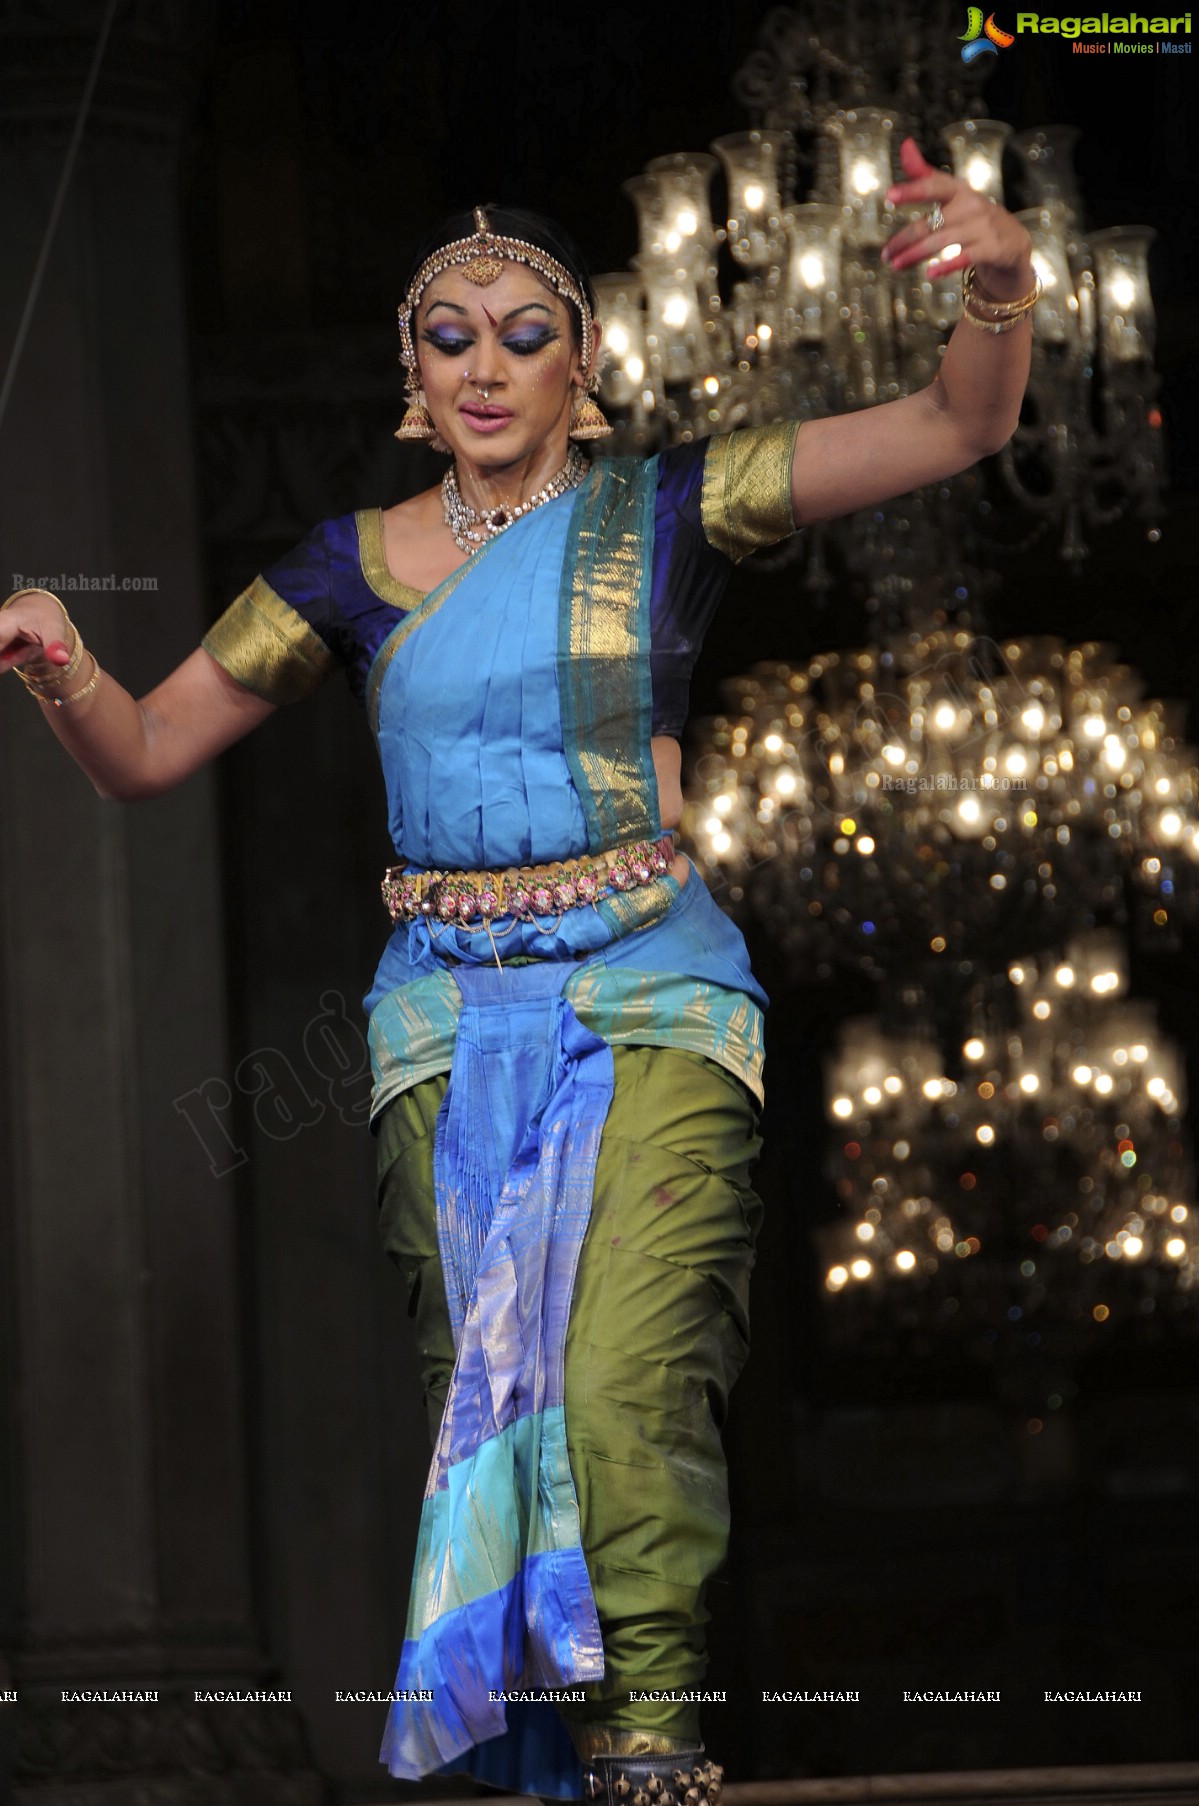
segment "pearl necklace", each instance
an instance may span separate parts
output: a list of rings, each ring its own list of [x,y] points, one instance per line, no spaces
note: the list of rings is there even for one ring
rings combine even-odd
[[[576,487],[582,482],[590,467],[590,462],[576,445],[572,445],[566,463],[544,486],[527,500],[509,507],[502,504],[490,510],[476,511],[463,499],[458,483],[456,465],[451,464],[444,476],[441,489],[445,521],[458,547],[469,554],[524,515]]]

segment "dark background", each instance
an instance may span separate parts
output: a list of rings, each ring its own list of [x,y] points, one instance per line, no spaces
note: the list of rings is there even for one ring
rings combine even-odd
[[[900,1366],[836,1358],[824,1335],[810,1230],[836,1211],[824,1164],[821,1064],[838,1020],[870,1003],[850,982],[797,988],[751,932],[751,952],[771,994],[761,1190],[768,1206],[756,1296],[756,1344],[729,1430],[736,1514],[732,1560],[713,1592],[711,1686],[730,1693],[705,1719],[708,1746],[736,1778],[1199,1758],[1192,1718],[1199,1597],[1192,1523],[1199,1486],[1194,1375],[1179,1349],[1078,1349],[1076,1396],[1045,1437],[1031,1439],[999,1373],[944,1359]],[[543,209],[567,223],[598,271],[623,267],[637,247],[632,209],[619,185],[651,158],[748,125],[729,85],[767,10],[753,4],[669,6],[221,5],[181,11],[169,83],[177,131],[158,193],[175,198],[130,253],[126,306],[141,335],[168,329],[137,314],[138,258],[178,269],[185,380],[156,400],[143,373],[148,341],[131,330],[108,376],[110,437],[131,447],[121,569],[156,569],[154,406],[172,409],[192,472],[194,608],[168,629],[152,607],[96,626],[114,669],[153,681],[251,576],[322,517],[395,500],[436,476],[437,462],[390,439],[403,407],[393,320],[412,249],[440,213],[489,199]],[[199,1463],[150,1489],[179,1573],[239,1562],[246,1578],[240,1666],[292,1688],[314,1762],[347,1802],[395,1796],[375,1764],[382,1708],[333,1704],[333,1688],[390,1686],[402,1630],[425,1449],[400,1285],[373,1244],[370,1147],[352,1025],[385,935],[375,885],[389,854],[369,733],[341,684],[273,721],[220,762],[213,813],[188,837],[186,870],[153,856],[168,804],[142,804],[127,867],[140,920],[156,922],[165,952],[139,978],[135,1105],[150,1156],[138,1219],[173,1234],[176,1186],[226,1201],[222,1303],[236,1356],[226,1456],[240,1471],[239,1551]],[[1007,567],[991,630],[1112,640],[1154,693],[1199,700],[1196,562],[1194,58],[1081,57],[1061,39],[1020,37],[986,87],[988,110],[1020,127],[1063,121],[1083,128],[1077,166],[1089,225],[1144,221],[1159,230],[1151,259],[1172,489],[1163,540],[1151,548],[1134,522],[1094,533],[1092,558],[1072,577],[1049,541]],[[58,1420],[30,1385],[22,1162],[9,1172],[10,1556],[0,1643],[30,1696],[68,1650],[82,1672],[154,1671],[153,1640],[176,1650],[162,1672],[222,1672],[182,1581],[112,1626],[44,1634],[31,1601],[31,1450]],[[843,597],[816,611],[789,577],[737,573],[695,675],[693,717],[719,707],[719,680],[754,663],[860,642],[867,626]],[[207,1411],[205,1386],[169,1391],[205,1309],[183,1322],[157,1306],[153,1395],[160,1475]],[[185,1011],[162,990],[193,859],[215,874],[211,967],[194,971]],[[1197,1076],[1195,949],[1132,967]],[[46,415],[34,393],[0,443],[12,481],[56,495]],[[117,181],[139,138],[102,86],[96,132],[81,154],[78,207],[96,204],[96,167]],[[10,825],[4,852],[10,983],[36,847]],[[903,1688],[1001,1688],[1001,1707],[905,1707]],[[1046,1707],[1043,1687],[1141,1688],[1141,1706]],[[761,1688],[860,1688],[858,1706],[763,1706]],[[109,69],[141,73],[147,15],[134,7],[115,34]],[[9,1040],[14,1150],[24,1134],[20,995]],[[5,817],[63,782],[50,762],[5,789]],[[76,79],[86,34],[65,21],[63,69]],[[68,382],[32,345],[26,382]],[[71,1174],[86,1217],[88,1164]],[[101,1312],[90,1357],[107,1359]],[[30,227],[12,280],[32,264]],[[155,1035],[181,1052],[156,1064]]]

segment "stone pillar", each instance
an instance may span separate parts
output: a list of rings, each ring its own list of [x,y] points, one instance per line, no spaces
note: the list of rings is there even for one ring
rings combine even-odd
[[[12,1798],[41,1805],[318,1801],[324,1793],[308,1762],[298,1716],[288,1705],[201,1703],[197,1691],[285,1691],[264,1647],[252,1584],[246,1237],[239,1219],[236,1170],[216,1177],[175,1101],[227,1069],[220,879],[211,782],[201,775],[167,798],[133,807],[102,803],[47,730],[38,704],[11,680],[0,683],[0,968],[5,1004],[0,1079],[0,1356],[15,1404],[0,1425],[0,1621],[0,1692],[16,1689],[18,1704],[0,1704],[14,1768]],[[121,8],[0,441],[0,593],[20,579],[82,578],[62,596],[104,666],[141,694],[195,646],[207,619],[199,566],[178,218],[176,149],[205,11],[176,4]],[[0,3],[0,347],[10,347],[104,9],[99,3]],[[65,1696],[93,1690],[157,1694],[157,1699],[92,1705]]]

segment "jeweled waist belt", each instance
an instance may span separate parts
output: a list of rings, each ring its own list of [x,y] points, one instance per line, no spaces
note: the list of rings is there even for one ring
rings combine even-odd
[[[427,918],[464,925],[508,917],[531,920],[538,916],[559,915],[572,908],[596,902],[606,896],[653,883],[672,866],[676,840],[672,831],[655,841],[641,841],[606,852],[549,864],[492,871],[447,871],[409,872],[400,866],[388,868],[382,881],[382,896],[393,921]]]

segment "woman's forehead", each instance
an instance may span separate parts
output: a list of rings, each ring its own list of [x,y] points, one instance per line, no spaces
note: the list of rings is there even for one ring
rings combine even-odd
[[[470,280],[461,270],[452,268],[439,273],[429,284],[421,298],[420,311],[426,315],[439,301],[456,310],[490,316],[494,321],[525,305],[547,306],[556,313],[565,305],[552,287],[526,266],[507,258],[497,279],[483,286]]]

